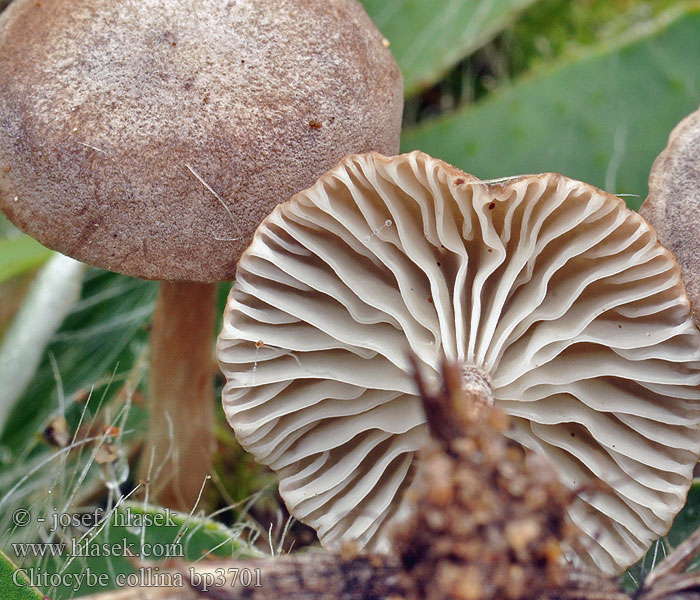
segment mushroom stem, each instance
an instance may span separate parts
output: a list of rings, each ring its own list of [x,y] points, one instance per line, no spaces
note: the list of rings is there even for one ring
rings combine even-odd
[[[494,402],[494,396],[493,387],[489,376],[481,369],[477,367],[469,365],[463,365],[461,369],[461,387],[468,398],[475,403],[481,405],[493,406]]]
[[[203,482],[210,470],[214,443],[213,430],[214,421],[213,398],[213,339],[215,319],[217,285],[209,283],[165,282],[160,283],[151,336],[150,404],[149,427],[147,446],[140,465],[142,479],[150,481],[152,492],[160,504],[179,510],[190,511],[195,505]]]
[[[428,392],[420,372],[416,358],[412,355],[414,374],[425,413],[428,427],[433,438],[446,444],[452,440],[461,437],[469,426],[483,416],[494,403],[494,394],[490,379],[486,373],[477,367],[465,364],[458,367],[443,365],[442,397],[459,398],[460,402],[448,403],[434,401],[434,396]]]
[[[471,365],[463,364],[459,370],[459,377],[458,386],[461,391],[460,397],[465,400],[455,407],[458,422],[462,429],[479,418],[488,413],[488,409],[494,405],[494,394],[492,384],[488,375],[481,368]],[[453,389],[458,389],[456,384]]]

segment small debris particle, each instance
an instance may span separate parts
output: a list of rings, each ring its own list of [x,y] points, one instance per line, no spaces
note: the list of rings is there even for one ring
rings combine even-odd
[[[490,209],[488,210],[492,210],[495,209],[496,205],[495,202],[491,202],[493,203],[490,203],[488,208]]]
[[[74,402],[78,404],[82,404],[88,400],[90,395],[88,391],[84,389],[79,389],[75,394],[74,398]]]
[[[352,541],[345,541],[341,544],[340,551],[340,555],[343,560],[349,561],[355,559],[359,553],[359,549],[356,543]]]
[[[389,48],[391,44],[389,40],[387,38],[383,38],[382,40],[382,44],[385,48]]]
[[[70,443],[72,436],[69,429],[68,424],[65,418],[61,416],[58,416],[53,418],[44,431],[44,437],[48,443],[59,448],[66,448]]]
[[[132,402],[135,406],[144,407],[146,406],[146,398],[139,390],[135,390],[132,395]]]
[[[107,436],[114,437],[118,436],[120,434],[120,430],[118,427],[110,425],[105,425],[103,429],[103,433]]]
[[[18,196],[14,196],[13,200],[14,202],[18,202],[19,200]]]
[[[449,587],[453,597],[463,600],[481,600],[484,596],[484,589],[485,583],[483,579],[483,575],[475,566],[468,566],[461,572],[457,567],[447,568],[443,567],[438,575],[442,577],[443,581],[453,583]]]
[[[262,348],[264,346],[264,342],[261,340],[260,340],[255,343],[256,348]]]
[[[204,96],[202,100],[203,103],[206,104],[210,103],[210,97],[208,94]]]
[[[427,491],[425,495],[425,500],[435,507],[444,508],[448,506],[454,501],[455,493],[453,483],[450,478],[451,474],[451,460],[446,456],[438,456],[432,462],[428,480]]]
[[[322,123],[320,121],[316,120],[310,120],[309,122],[309,126],[313,129],[319,129],[322,127]]]
[[[466,181],[462,178],[459,178],[454,181],[455,185],[463,185],[465,182]]]
[[[176,47],[177,46],[177,42],[173,41],[172,44],[173,47]]]
[[[525,518],[507,523],[505,529],[505,536],[508,543],[513,550],[517,553],[522,553],[534,541],[541,537],[541,528],[539,523],[533,518]]]
[[[374,555],[369,555],[368,557],[368,561],[371,566],[375,569],[378,569],[383,567],[384,566],[384,562],[380,556]]]
[[[96,452],[95,457],[95,462],[101,465],[114,463],[119,457],[119,452],[117,448],[112,444],[108,442],[103,442],[99,447]]]

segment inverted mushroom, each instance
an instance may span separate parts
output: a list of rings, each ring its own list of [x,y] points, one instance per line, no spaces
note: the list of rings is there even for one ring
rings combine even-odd
[[[200,0],[158,0],[134,2],[107,0],[17,0],[0,16],[0,208],[15,224],[47,246],[90,264],[132,276],[162,281],[152,334],[150,447],[155,451],[154,465],[170,478],[159,494],[162,503],[190,510],[209,466],[213,434],[213,343],[215,282],[233,279],[237,260],[261,220],[274,205],[309,185],[347,153],[372,150],[397,152],[402,108],[401,74],[381,35],[356,0]],[[142,476],[148,476],[151,459],[146,451]]]
[[[414,454],[425,439],[424,417],[412,379],[408,353],[414,354],[426,379],[436,381],[442,355],[463,365],[465,385],[481,390],[512,417],[512,438],[549,456],[563,482],[575,491],[598,479],[611,487],[585,494],[571,507],[571,518],[580,528],[591,559],[607,572],[616,572],[640,558],[653,540],[665,534],[685,500],[700,449],[700,341],[673,255],[658,243],[653,229],[621,200],[591,186],[554,173],[485,183],[421,152],[390,158],[373,153],[348,157],[306,191],[278,207],[264,221],[238,264],[237,281],[230,295],[216,355],[228,380],[223,393],[224,410],[242,445],[279,474],[281,495],[293,514],[316,529],[323,544],[332,548],[349,539],[369,549],[387,550],[391,523],[402,518],[414,471]]]

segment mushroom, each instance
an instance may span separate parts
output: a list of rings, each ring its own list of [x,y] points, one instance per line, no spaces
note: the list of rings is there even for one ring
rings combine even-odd
[[[655,228],[661,242],[675,254],[681,267],[687,292],[691,302],[696,323],[700,322],[700,119],[700,108],[679,123],[671,134],[667,146],[654,162],[649,179],[649,194],[639,211]]]
[[[307,186],[349,152],[375,150],[397,152],[403,99],[400,72],[380,33],[356,0],[230,0],[119,2],[111,0],[16,0],[0,17],[0,208],[15,224],[47,246],[90,264],[132,276],[161,281],[152,335],[151,398],[150,451],[144,454],[144,473],[152,462],[172,478],[158,494],[163,504],[190,509],[209,468],[213,439],[212,396],[215,282],[233,279],[237,258],[250,241],[255,228],[272,207]]]
[[[406,495],[415,473],[414,454],[426,440],[425,419],[412,377],[409,355],[414,355],[424,379],[436,383],[442,357],[461,363],[465,388],[502,408],[513,420],[510,437],[550,458],[562,482],[573,490],[588,490],[571,506],[570,517],[582,530],[583,557],[611,574],[638,560],[656,538],[665,534],[684,503],[700,449],[700,333],[693,323],[677,264],[670,252],[658,244],[654,230],[617,197],[558,174],[539,174],[486,182],[419,152],[388,158],[375,153],[347,157],[313,186],[277,207],[263,222],[240,260],[216,352],[227,381],[223,394],[224,411],[242,445],[279,475],[281,494],[292,514],[315,528],[323,545],[334,548],[346,539],[371,550],[388,550],[391,526],[407,513]]]

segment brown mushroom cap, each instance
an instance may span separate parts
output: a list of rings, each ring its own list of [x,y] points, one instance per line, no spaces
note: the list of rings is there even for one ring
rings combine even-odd
[[[700,324],[700,109],[682,120],[671,133],[667,146],[654,162],[649,180],[649,195],[639,211],[655,227],[660,241],[675,254],[682,270],[687,293],[691,301],[695,322]]]
[[[402,101],[401,73],[377,29],[356,0],[230,0],[119,2],[112,0],[16,0],[0,17],[0,207],[14,223],[46,245],[85,262],[138,277],[173,280],[213,281],[233,278],[237,258],[250,241],[256,226],[274,205],[308,186],[346,154],[373,149],[392,154],[398,150]]]

